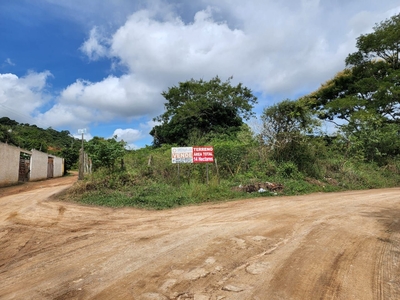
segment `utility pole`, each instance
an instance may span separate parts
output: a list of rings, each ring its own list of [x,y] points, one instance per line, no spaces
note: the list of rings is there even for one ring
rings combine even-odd
[[[80,150],[79,161],[79,169],[78,180],[83,180],[84,178],[84,134],[86,131],[86,129],[78,129],[78,134],[82,134],[82,145]]]

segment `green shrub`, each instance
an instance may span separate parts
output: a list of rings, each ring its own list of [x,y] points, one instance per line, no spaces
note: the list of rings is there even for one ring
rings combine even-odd
[[[277,175],[283,178],[298,179],[302,178],[302,174],[300,173],[296,164],[290,161],[287,162],[284,162],[278,165],[277,170]]]

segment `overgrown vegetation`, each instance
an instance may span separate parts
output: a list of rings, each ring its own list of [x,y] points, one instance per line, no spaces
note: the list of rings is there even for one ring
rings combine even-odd
[[[284,188],[280,195],[296,195],[314,192],[328,192],[355,189],[377,188],[398,186],[400,182],[400,159],[391,157],[384,166],[372,161],[366,161],[358,156],[346,155],[346,147],[351,147],[339,139],[333,139],[328,142],[321,137],[307,136],[295,143],[292,148],[286,148],[280,151],[292,153],[289,160],[283,160],[281,155],[277,155],[275,150],[258,141],[258,137],[249,135],[249,127],[243,126],[236,139],[222,136],[209,138],[207,144],[213,145],[217,164],[209,164],[209,181],[207,185],[207,166],[202,164],[180,164],[178,173],[178,165],[171,163],[171,145],[164,145],[158,148],[150,147],[132,151],[127,151],[124,157],[124,170],[112,170],[103,167],[87,177],[85,181],[79,182],[70,190],[68,197],[83,203],[117,207],[130,206],[141,208],[162,209],[205,202],[265,196],[275,197],[277,193],[267,191],[250,193],[237,188],[241,185],[255,185],[268,181],[283,184]]]
[[[250,197],[286,195],[399,186],[400,180],[400,14],[376,25],[373,33],[360,36],[357,40],[358,51],[348,56],[346,60],[346,68],[316,91],[297,100],[286,100],[265,108],[258,124],[252,130],[243,122],[253,114],[252,109],[257,100],[250,90],[242,85],[232,86],[229,79],[223,83],[217,76],[210,81],[192,80],[180,84],[161,94],[166,98],[165,113],[154,119],[161,122],[152,129],[153,145],[142,149],[128,151],[123,148],[124,144],[113,139],[108,140],[96,138],[85,144],[94,161],[95,172],[79,182],[64,196],[83,203],[116,207],[131,206],[142,208],[162,209],[185,205]],[[171,147],[209,145],[214,147],[215,164],[171,164]],[[261,191],[264,182],[283,184],[283,191]],[[336,131],[330,134],[321,132],[321,120],[337,125]],[[239,186],[246,186],[252,189],[243,189]]]

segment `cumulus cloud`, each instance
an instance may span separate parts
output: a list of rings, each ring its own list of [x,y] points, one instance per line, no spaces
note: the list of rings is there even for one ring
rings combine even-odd
[[[117,136],[118,141],[119,140],[122,140],[128,143],[130,143],[134,142],[138,140],[142,137],[142,134],[140,130],[130,128],[126,129],[123,129],[119,128],[114,131],[113,136]]]
[[[17,75],[9,73],[5,74],[0,74],[0,111],[4,115],[6,115],[20,122],[27,122],[32,123],[32,116],[38,113],[38,109],[50,99],[50,97],[46,91],[47,79],[53,75],[48,71],[38,73],[36,72],[30,72],[22,77],[18,77]]]
[[[152,121],[154,120],[150,120],[148,121],[140,124],[140,128],[144,130],[149,130],[153,128],[154,126],[162,124],[160,123],[162,122]]]
[[[251,53],[240,54],[235,52],[245,43],[247,38],[241,30],[231,30],[226,23],[215,22],[212,17],[212,8],[207,8],[196,13],[192,23],[186,24],[177,16],[173,17],[169,14],[166,20],[156,20],[153,12],[142,10],[133,14],[122,27],[117,30],[109,39],[98,35],[97,30],[92,30],[90,38],[84,43],[81,49],[92,59],[103,56],[115,58],[130,71],[126,74],[119,77],[110,76],[99,82],[91,82],[83,80],[78,80],[63,90],[59,99],[59,104],[45,114],[49,117],[55,112],[63,110],[67,111],[69,106],[73,107],[78,106],[88,109],[93,113],[89,121],[108,121],[118,117],[123,118],[137,118],[143,116],[154,117],[162,112],[164,100],[160,94],[170,86],[191,78],[210,78],[217,75],[227,78],[232,75],[239,66],[231,64],[235,60],[244,61],[247,55],[251,56]],[[109,40],[110,45],[108,50],[104,48],[103,40]],[[68,113],[62,118],[57,117],[58,122],[70,115]]]
[[[114,131],[113,136],[116,136],[117,141],[121,141],[123,140],[127,145],[127,149],[136,149],[139,147],[134,143],[136,142],[143,138],[143,133],[139,130],[130,128],[124,129],[119,128]]]
[[[155,84],[162,88],[180,81],[192,78],[209,78],[219,74],[224,78],[237,73],[240,68],[252,55],[251,41],[243,31],[229,28],[226,23],[214,22],[211,7],[196,13],[192,23],[186,24],[177,15],[174,19],[166,20],[155,20],[150,11],[144,10],[134,13],[120,29],[113,35],[111,45],[111,54],[120,59],[121,63],[128,67],[130,71],[150,84]]]
[[[108,38],[109,49],[98,51],[104,56],[113,57],[129,70],[132,82],[140,81],[144,88],[141,95],[145,106],[150,109],[152,105],[146,105],[146,91],[160,92],[170,86],[191,78],[200,79],[208,79],[217,75],[223,78],[233,76],[235,81],[242,82],[257,92],[267,96],[272,95],[292,97],[315,88],[343,68],[345,56],[355,50],[355,38],[367,27],[371,28],[378,17],[372,13],[363,16],[349,4],[344,4],[349,10],[344,17],[350,21],[338,23],[339,13],[343,14],[343,10],[334,9],[317,0],[304,0],[288,5],[271,1],[258,1],[234,4],[230,1],[210,1],[205,1],[209,6],[196,12],[190,22],[184,22],[182,17],[170,11],[170,6],[164,18],[152,10],[144,9],[133,13],[121,27]],[[84,43],[101,44],[106,38],[93,36]],[[215,20],[222,10],[225,14],[226,20]],[[157,103],[162,103],[162,99],[158,98]]]
[[[65,88],[57,99],[57,103],[51,108],[37,117],[41,124],[55,124],[52,126],[64,126],[71,125],[75,128],[85,126],[93,122],[104,122],[111,121],[117,118],[128,120],[134,118],[139,118],[144,115],[153,114],[161,110],[163,106],[160,102],[160,96],[159,91],[144,83],[134,79],[134,75],[124,75],[120,77],[110,76],[99,82],[92,82],[83,80],[79,80]]]
[[[96,116],[106,120],[115,116],[128,117],[135,117],[140,116],[149,112],[154,111],[155,102],[154,97],[156,92],[149,85],[137,80],[131,75],[125,75],[120,77],[110,76],[99,82],[94,83],[80,80],[69,86],[61,93],[60,101],[64,104],[84,106],[92,109],[97,113]]]
[[[61,103],[57,103],[50,109],[44,112],[39,114],[35,117],[36,121],[40,126],[45,127],[51,126],[55,128],[71,128],[74,132],[79,128],[83,128],[87,126],[92,122],[95,121],[95,112],[91,111],[89,108],[82,106],[65,105]]]
[[[63,90],[58,98],[58,103],[44,113],[39,116],[41,123],[56,124],[52,126],[61,126],[72,125],[81,127],[94,122],[104,122],[111,121],[117,118],[128,120],[159,111],[162,106],[159,101],[161,97],[157,90],[153,90],[150,86],[138,81],[134,80],[131,75],[126,75],[119,77],[109,76],[102,81],[93,83],[88,81],[78,80]]]

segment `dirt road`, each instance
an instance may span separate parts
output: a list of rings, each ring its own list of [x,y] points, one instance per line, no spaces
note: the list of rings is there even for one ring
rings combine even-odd
[[[400,188],[311,195],[295,197],[273,197],[189,207],[164,211],[145,211],[134,209],[116,209],[82,206],[72,203],[59,202],[47,199],[75,181],[77,177],[69,177],[32,184],[28,187],[0,188],[0,299],[141,299],[145,300],[186,299],[204,300],[243,299],[400,299]]]

